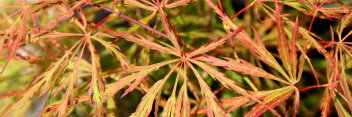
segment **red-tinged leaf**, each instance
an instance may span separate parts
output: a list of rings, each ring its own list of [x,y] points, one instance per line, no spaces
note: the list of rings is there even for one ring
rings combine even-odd
[[[274,114],[279,116],[279,115],[276,111],[269,107],[265,105],[265,104],[255,97],[249,94],[243,89],[236,85],[234,84],[236,83],[228,78],[224,77],[224,75],[220,72],[216,71],[215,69],[200,62],[192,60],[189,60],[193,63],[197,64],[199,66],[209,74],[215,79],[216,79],[222,83],[225,87],[229,87],[233,89],[240,94],[241,94],[250,99],[254,101],[259,103],[269,110],[273,112]],[[209,113],[209,109],[208,107],[207,113],[211,115],[213,113]],[[189,62],[189,66],[194,67],[190,64]],[[192,71],[196,72],[195,69]],[[196,75],[197,77],[197,74]]]
[[[82,36],[86,36],[84,34],[76,33],[64,33],[58,32],[54,32],[52,33],[48,33],[42,36],[39,37],[42,38],[52,38],[67,37]]]
[[[240,96],[236,97],[233,97],[220,99],[221,102],[224,108],[230,108],[226,111],[229,112],[230,112],[240,107],[241,106],[248,106],[253,104],[254,103],[248,103],[249,102],[250,102],[250,99],[245,97],[246,96]],[[265,98],[266,97],[271,94],[282,90],[287,90],[284,88],[279,88],[281,89],[277,89],[268,91],[263,91],[251,92],[250,94],[259,99]],[[248,104],[249,105],[243,105],[246,104],[247,102]]]
[[[256,43],[251,40],[245,40],[241,38],[237,38],[242,42],[244,42],[245,45],[249,48],[251,52],[254,56],[255,57],[260,60],[264,62],[281,73],[284,77],[286,80],[290,81],[289,77],[286,73],[281,66],[272,55],[266,48],[263,42],[263,41],[255,29],[255,28],[252,27],[254,35],[255,35]]]
[[[106,85],[106,89],[104,93],[104,96],[107,98],[109,98],[115,95],[116,93],[117,92],[123,88],[128,85],[136,79],[132,77],[136,77],[137,75],[136,73],[135,75],[131,76],[133,75],[125,77],[124,77],[113,83],[108,84]]]
[[[64,89],[68,83],[68,80],[66,79],[59,84],[57,84],[58,86],[54,92],[53,95],[56,96],[57,96],[58,92],[59,94],[61,90],[62,92],[63,87]]]
[[[336,7],[325,6],[326,3],[330,3],[334,4],[335,3],[330,0],[318,1],[320,2],[314,1],[317,3],[313,3],[313,1],[300,0],[286,0],[284,1],[279,1],[279,2],[292,7],[298,10],[299,11],[311,16],[314,16],[319,18],[324,19],[332,20],[332,18],[341,18],[343,13],[348,13],[349,11],[348,12],[349,7],[346,6]],[[276,0],[264,0],[269,2],[273,2]]]
[[[245,74],[251,75],[253,76],[266,78],[279,81],[280,82],[287,84],[289,84],[288,82],[277,77],[271,74],[266,72],[266,71],[251,64],[243,60],[238,58],[239,62],[230,58],[225,58],[227,61],[213,57],[207,56],[209,57],[198,57],[194,59],[198,60],[203,61],[216,66],[220,66],[226,68],[226,69],[238,72]]]
[[[323,46],[319,44],[319,42],[310,35],[310,32],[309,32],[305,29],[301,27],[298,28],[298,33],[300,33],[303,37],[303,38],[307,39],[307,40],[313,47],[317,48],[318,52],[324,55],[325,59],[327,59],[327,61],[330,61],[330,56],[327,51],[323,48]],[[288,26],[292,29],[294,29],[295,25],[292,21],[287,21],[286,22],[287,18],[283,18],[283,19],[287,25]]]
[[[334,103],[337,113],[339,116],[340,117],[351,117],[351,113],[350,115],[351,112],[349,113],[343,106],[340,102],[339,100],[336,100]]]
[[[236,83],[232,80],[228,78],[225,77],[225,74],[222,73],[218,71],[214,68],[207,65],[201,62],[193,60],[191,60],[189,61],[199,66],[200,67],[213,78],[220,82],[221,82],[221,84],[225,86],[227,88],[231,88],[233,84],[234,86]],[[235,91],[237,90],[235,89],[234,89]],[[240,89],[243,90],[245,89]]]
[[[19,48],[20,44],[20,38],[22,37],[20,37],[16,39],[14,43],[11,44],[14,44],[10,46],[13,46],[9,48],[11,49],[9,49],[10,53],[7,57],[5,65],[3,66],[0,72],[1,75],[5,70],[10,61],[14,56],[16,52],[17,48]]]
[[[173,8],[181,6],[187,5],[191,2],[197,1],[195,0],[178,0],[172,3],[168,3],[168,0],[164,0],[162,1],[163,3],[165,8]]]
[[[321,109],[321,116],[323,117],[327,117],[330,110],[330,106],[331,94],[328,88],[326,88],[324,92],[324,96],[321,103],[320,107]]]
[[[23,91],[21,91],[13,90],[13,91],[6,93],[4,93],[0,94],[0,99],[5,98],[6,98],[18,95],[23,93]]]
[[[39,115],[43,115],[50,112],[55,110],[59,108],[62,103],[58,103],[60,104],[56,104],[48,105],[48,106],[43,108],[40,113]],[[84,102],[88,102],[89,100],[87,96],[80,96],[76,97],[74,100],[70,100],[68,104],[70,105],[68,106],[73,106],[74,104]]]
[[[226,116],[224,110],[219,103],[216,97],[212,92],[209,86],[208,86],[200,75],[199,73],[193,66],[190,62],[187,62],[188,65],[192,70],[197,78],[198,81],[201,88],[201,92],[203,96],[206,100],[207,104],[207,116],[212,117],[222,117]]]
[[[245,96],[241,96],[239,97],[235,97],[220,99],[222,105],[224,109],[228,109],[225,111],[228,112],[228,113],[233,111],[242,106],[250,101],[250,99],[243,97]],[[199,109],[197,112],[197,114],[205,114],[207,113],[207,109],[205,108],[201,108],[203,109]]]
[[[94,35],[99,36],[103,36],[109,38],[117,38],[114,36],[106,33],[100,32],[99,32]]]
[[[178,56],[180,56],[180,52],[179,52],[176,50],[162,46],[152,41],[151,41],[140,35],[134,36],[128,33],[123,32],[119,32],[109,29],[105,28],[101,26],[98,26],[99,29],[107,32],[112,34],[113,35],[124,38],[128,41],[130,41],[145,47],[156,50],[165,52]]]
[[[130,85],[130,87],[125,91],[124,95],[128,94],[128,93],[136,88],[143,79],[144,78],[151,72],[156,70],[163,66],[179,61],[178,59],[173,59],[175,60],[171,60],[155,64],[147,66],[146,66],[137,73],[132,74],[128,76],[122,78],[117,81],[117,82],[109,84],[106,85],[106,89],[103,96],[108,98],[113,96],[113,95],[124,87],[128,85]],[[133,84],[130,83],[133,82]]]
[[[352,50],[352,46],[343,45],[342,47],[349,56],[352,57],[352,52],[351,54]]]
[[[5,109],[0,113],[2,113],[1,116],[8,116],[12,114],[10,113],[14,113],[14,112],[25,108],[22,107],[28,107],[28,106],[31,102],[32,97],[33,97],[38,90],[40,90],[40,87],[44,84],[45,80],[42,80],[32,86],[28,88],[27,89],[21,96],[20,98],[19,98],[13,103],[7,106],[6,109]]]
[[[220,18],[224,20],[225,18],[230,21],[233,22],[221,11],[223,10],[221,10],[210,0],[205,0],[206,2],[210,7],[214,9],[215,13],[217,13],[220,17]],[[234,28],[232,29],[238,29],[236,28],[238,27]]]
[[[239,97],[234,97],[224,98],[220,99],[222,105],[226,110],[227,108],[227,112],[230,112],[242,106],[243,107],[250,106],[248,105],[252,105],[256,102],[251,101],[250,98],[248,98],[244,96],[237,96]],[[280,92],[289,89],[289,87],[283,87],[285,88],[281,88],[268,91],[264,91],[248,92],[248,93],[256,98],[261,99],[262,99],[271,95],[276,92]],[[198,110],[198,112],[199,114],[204,113],[202,114],[206,113],[206,109],[202,109]]]
[[[79,41],[74,44],[76,45],[74,45],[66,52],[64,56],[59,59],[53,66],[41,76],[37,78],[40,78],[40,80],[45,80],[45,85],[43,87],[44,91],[42,91],[42,94],[45,93],[54,86],[56,82],[51,82],[53,81],[57,81],[60,76],[61,75],[58,75],[54,76],[57,71],[58,73],[56,74],[60,74],[64,72],[65,71],[65,67],[69,64],[69,57],[71,53],[72,55],[72,51],[76,48],[76,52],[80,47],[81,49],[82,43],[83,45],[83,40],[79,40]],[[37,83],[35,82],[34,82],[32,83]]]
[[[73,107],[70,103],[71,100],[75,100],[75,88],[74,90],[76,83],[77,85],[78,73],[80,69],[80,66],[84,50],[85,49],[82,49],[80,53],[79,52],[79,57],[76,59],[74,59],[73,73],[72,74],[69,78],[65,79],[67,80],[67,86],[68,84],[66,91],[64,95],[60,101],[61,103],[59,109],[58,116],[60,117],[64,117],[68,116],[69,112],[69,109]],[[82,48],[84,48],[85,48],[86,44],[84,44]]]
[[[131,73],[138,72],[144,69],[146,66],[132,66],[129,68],[123,69],[122,71],[112,75],[112,76],[116,77],[114,76],[119,76]]]
[[[138,40],[138,38],[133,36],[129,36],[129,37],[125,39],[128,41],[130,41],[145,47],[156,50],[165,52],[171,54],[175,55],[176,56],[181,56],[181,52],[180,51],[165,47],[156,43],[152,41],[147,39],[140,35],[136,35],[140,38]]]
[[[176,29],[172,26],[167,17],[164,13],[162,9],[160,9],[158,10],[161,17],[161,21],[163,25],[163,28],[166,33],[169,37],[169,39],[175,48],[179,51],[181,51],[180,46],[180,44],[184,45],[184,41],[182,39],[176,31]]]
[[[6,5],[8,6],[0,6],[0,8],[21,8],[21,6],[12,6]]]
[[[109,29],[99,25],[97,25],[91,22],[88,23],[94,27],[97,27],[99,30],[107,32],[111,34],[119,37],[126,38],[129,36],[130,36],[130,34],[125,32],[118,32],[111,29]]]
[[[200,67],[213,78],[219,81],[223,85],[227,88],[231,88],[235,90],[235,91],[240,93],[241,95],[244,91],[245,93],[245,90],[237,86],[236,86],[234,81],[230,79],[225,77],[225,75],[213,68],[205,64],[194,60],[189,60],[193,63],[199,66]],[[208,111],[210,111],[208,107],[207,110],[207,112],[209,117],[209,113]]]
[[[68,116],[69,112],[68,109],[69,111],[68,101],[69,103],[70,97],[72,100],[72,96],[70,95],[74,94],[73,88],[74,82],[74,81],[72,78],[71,81],[68,83],[69,85],[67,89],[67,90],[64,95],[60,101],[61,103],[59,107],[58,114],[59,117],[64,117]]]
[[[234,97],[222,99],[219,100],[222,102],[224,108],[230,108],[225,112],[231,112],[235,110],[245,104],[249,102],[250,100],[250,99],[243,97],[245,96],[242,96],[238,97]]]
[[[177,84],[179,79],[179,75],[178,73],[177,78],[174,84],[173,90],[171,95],[167,101],[162,113],[161,112],[161,117],[172,117],[176,115],[176,113],[178,113],[180,112],[177,112],[176,107],[177,100],[176,97],[176,92]]]
[[[205,53],[216,48],[221,45],[223,45],[226,41],[228,39],[232,37],[242,30],[242,28],[245,26],[242,26],[240,27],[231,33],[230,33],[224,37],[219,40],[215,42],[213,42],[209,44],[202,46],[196,50],[191,52],[187,57],[191,58],[198,55]]]
[[[310,68],[311,69],[314,76],[318,85],[319,85],[319,81],[317,75],[317,74],[310,59],[306,53],[306,50],[302,48],[302,47],[298,45],[297,48],[301,53],[301,55],[298,61],[299,61],[299,64],[297,66],[298,70],[297,75],[297,80],[295,81],[300,81],[300,79],[302,78],[302,74],[304,69],[304,67],[305,62],[306,60]]]
[[[130,64],[126,57],[119,51],[116,49],[119,49],[117,45],[115,45],[110,42],[105,41],[99,38],[92,36],[92,38],[101,43],[111,55],[115,55],[118,60],[120,61],[122,68],[126,68],[130,67]]]
[[[290,58],[289,62],[290,60],[291,71],[287,71],[290,72],[291,72],[291,75],[292,73],[294,79],[296,80],[297,78],[297,62],[298,64],[297,55],[296,39],[296,37],[299,25],[298,24],[298,17],[296,17],[295,24],[295,26],[294,31],[293,31],[291,40],[289,48],[289,57],[290,55],[289,60]]]
[[[300,93],[298,89],[296,87],[295,89],[295,94],[293,106],[292,116],[296,116],[299,111],[300,101]]]
[[[340,63],[339,63],[341,71],[340,69],[340,76],[338,80],[340,83],[339,82],[341,89],[342,94],[345,98],[345,102],[346,101],[349,108],[348,109],[352,111],[352,98],[350,89],[348,83],[348,79],[349,79],[347,75],[348,75],[345,70],[346,70],[346,64],[345,66],[346,62],[344,61],[346,61],[344,57],[341,55],[342,57],[340,59]]]
[[[177,99],[176,103],[175,112],[176,112],[175,116],[178,117],[190,117],[191,111],[190,106],[190,102],[187,92],[187,81],[185,80],[182,86]]]
[[[232,80],[228,78],[225,77],[224,74],[223,74],[215,69],[203,63],[197,61],[191,60],[189,60],[193,63],[194,63],[200,67],[206,72],[212,76],[212,77],[220,82],[221,82],[221,84],[228,88],[232,88],[234,90],[238,93],[242,95],[259,103],[264,104],[255,97],[249,94],[242,88],[236,85],[236,83]],[[268,108],[275,113],[276,113],[275,110]]]
[[[352,21],[352,13],[350,13],[352,12],[348,13],[344,16],[342,18],[340,21],[342,21],[338,24],[337,31],[336,32],[340,35],[341,35],[343,31]]]
[[[100,117],[102,117],[105,112],[105,108],[104,108],[102,100],[103,96],[102,93],[104,90],[104,85],[102,82],[102,78],[100,68],[99,56],[97,55],[96,50],[93,44],[90,39],[87,39],[88,47],[90,51],[91,57],[91,65],[92,63],[91,70],[91,77],[90,86],[87,94],[91,96],[94,103],[94,115]]]
[[[341,40],[341,42],[342,42],[345,44],[352,44],[350,42],[346,41],[345,40],[349,38],[352,34],[352,30],[350,31],[345,35],[344,36]],[[344,41],[345,42],[343,42],[343,41]]]
[[[165,83],[173,72],[178,67],[179,63],[176,64],[164,78],[156,82],[147,92],[142,99],[142,100],[139,104],[136,111],[129,117],[148,117],[150,112],[151,112],[153,105],[153,103],[157,95],[161,93],[161,89],[162,90]]]
[[[148,117],[150,112],[151,112],[153,103],[156,96],[156,95],[160,93],[160,91],[162,88],[166,80],[167,79],[162,79],[157,82],[149,89],[147,94],[142,98],[142,100],[138,106],[136,112],[135,112],[131,115],[129,116],[132,117]]]
[[[52,22],[45,27],[41,29],[38,33],[41,33],[53,28],[54,26],[64,20],[61,20],[68,17],[70,17],[74,14],[74,10],[75,10],[85,4],[86,1],[78,1],[74,3],[74,6],[73,6],[68,9],[65,8],[59,9],[64,11],[62,11],[63,13],[63,14],[59,16],[56,20]]]
[[[270,95],[265,98],[264,101],[266,105],[273,108],[277,106],[285,101],[291,96],[294,91],[293,88],[288,87],[289,89],[285,88],[287,89],[282,91],[276,92],[274,92]],[[246,114],[245,116],[248,117],[255,117],[259,116],[268,110],[268,109],[263,106],[258,104],[259,105],[254,106],[251,111]]]
[[[20,46],[21,45],[21,41],[25,38],[27,32],[26,29],[27,28],[26,24],[25,20],[26,22],[26,18],[25,15],[22,19],[22,22],[19,28],[22,30],[17,31],[19,30],[13,30],[12,34],[13,33],[19,33],[16,36],[16,38],[9,38],[8,40],[8,45],[8,49],[10,53],[7,57],[5,65],[3,66],[0,72],[0,74],[2,74],[10,61],[14,56],[15,55],[17,50]],[[4,35],[4,41],[6,37]],[[9,43],[9,42],[13,42],[11,43]],[[2,48],[1,46],[0,48]],[[14,40],[11,40],[12,39]],[[12,41],[9,41],[10,40]]]
[[[128,5],[135,6],[133,7],[141,8],[152,11],[157,10],[157,7],[155,6],[148,6],[151,5],[153,4],[148,1],[144,1],[142,2],[146,2],[150,5],[147,5],[143,4],[136,0],[125,0],[125,4]]]
[[[267,50],[259,37],[258,34],[255,34],[257,41],[257,43],[255,43],[245,31],[241,31],[236,37],[239,41],[249,48],[250,50],[257,59],[261,60],[277,70],[288,80],[289,80],[289,78],[288,76],[278,63],[276,60]],[[225,15],[221,11],[217,6],[213,4],[211,0],[206,0],[206,1],[210,7],[214,9],[217,14],[219,15],[223,22],[229,26],[232,30],[238,29],[238,26],[232,22],[232,20]]]
[[[290,78],[294,78],[293,76],[291,63],[289,59],[290,56],[289,51],[290,48],[286,48],[289,47],[287,42],[286,39],[286,35],[285,37],[282,25],[282,20],[281,22],[282,16],[281,18],[280,11],[278,1],[279,0],[275,0],[274,3],[275,9],[275,13],[276,25],[277,23],[276,27],[278,31],[277,34],[278,36],[276,38],[277,45],[277,49],[279,53],[279,54],[284,66],[288,72],[290,77],[287,79],[290,83],[292,79],[290,79]]]

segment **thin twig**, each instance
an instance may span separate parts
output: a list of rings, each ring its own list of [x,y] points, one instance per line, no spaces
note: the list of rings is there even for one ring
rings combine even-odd
[[[124,19],[134,23],[146,29],[159,35],[166,38],[170,38],[167,35],[157,30],[150,27],[149,26],[142,23],[138,21],[131,18],[132,17],[127,16],[120,12],[117,12],[111,9],[99,4],[88,2],[86,4],[95,6],[101,8],[101,9],[106,11],[109,12],[116,14],[117,16]]]

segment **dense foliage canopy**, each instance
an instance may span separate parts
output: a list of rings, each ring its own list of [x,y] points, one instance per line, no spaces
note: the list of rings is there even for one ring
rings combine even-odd
[[[352,38],[352,2],[348,0],[0,0],[0,105],[0,116],[8,117],[27,116],[57,116],[64,117],[87,116],[146,117],[151,116],[174,117],[207,116],[213,117],[264,116],[329,116],[350,117],[352,113]]]

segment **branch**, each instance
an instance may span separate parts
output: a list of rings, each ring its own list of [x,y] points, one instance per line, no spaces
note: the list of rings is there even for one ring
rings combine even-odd
[[[113,13],[117,15],[119,17],[134,23],[146,29],[159,35],[166,38],[170,38],[167,35],[161,32],[150,27],[149,26],[142,23],[128,16],[127,16],[120,12],[117,12],[111,9],[99,4],[88,2],[86,4],[95,6],[101,8],[101,9],[111,13]]]

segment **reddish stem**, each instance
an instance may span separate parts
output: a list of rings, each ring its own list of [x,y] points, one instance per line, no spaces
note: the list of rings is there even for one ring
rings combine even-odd
[[[101,20],[93,27],[92,31],[94,31],[99,25],[100,27],[101,22],[102,23],[110,17],[112,15],[109,15],[105,17]]]
[[[252,4],[251,4],[249,5],[248,5],[244,8],[235,14],[235,15],[230,18],[232,20],[238,16],[240,14],[252,6]]]
[[[32,6],[40,5],[46,2],[44,1],[40,1],[42,2],[39,2],[29,5]]]
[[[319,87],[325,87],[325,85],[312,85],[314,86],[309,86],[298,90],[301,92],[305,90],[306,90]]]

